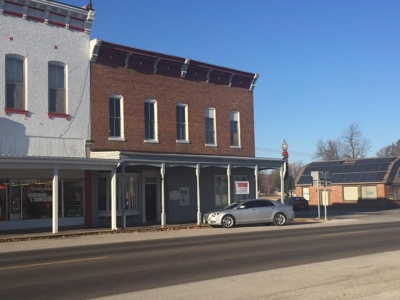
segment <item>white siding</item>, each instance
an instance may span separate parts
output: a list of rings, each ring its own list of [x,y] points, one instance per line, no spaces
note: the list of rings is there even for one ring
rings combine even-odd
[[[0,115],[0,154],[7,155],[21,155],[75,157],[85,157],[84,140],[90,138],[90,107],[89,90],[90,86],[89,43],[89,35],[83,32],[79,32],[34,22],[6,15],[0,13],[0,30],[6,34],[1,37],[0,48],[0,91],[5,91],[5,54],[15,54],[25,57],[26,91],[26,107],[29,112],[27,116],[20,114]],[[66,79],[67,93],[67,112],[70,116],[68,120],[64,118],[49,118],[47,114],[48,110],[48,61],[56,61],[64,63],[67,67]],[[0,103],[5,103],[5,92],[0,92]],[[7,36],[13,37],[8,41]]]

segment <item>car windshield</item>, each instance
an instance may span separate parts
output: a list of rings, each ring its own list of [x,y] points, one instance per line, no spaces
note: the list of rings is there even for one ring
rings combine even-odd
[[[226,209],[233,209],[240,205],[240,204],[244,202],[235,202],[233,203],[232,203],[229,205],[223,208]]]

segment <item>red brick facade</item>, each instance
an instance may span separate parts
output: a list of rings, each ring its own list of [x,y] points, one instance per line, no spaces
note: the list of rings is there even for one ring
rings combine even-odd
[[[252,157],[255,155],[253,100],[253,91],[248,88],[233,85],[229,86],[229,76],[221,72],[221,84],[211,83],[204,80],[196,80],[180,77],[179,67],[171,63],[171,70],[160,61],[158,68],[164,68],[164,74],[152,73],[153,64],[148,64],[148,71],[144,71],[134,67],[135,61],[129,61],[128,69],[123,66],[125,62],[122,56],[114,54],[106,64],[108,56],[104,55],[91,65],[91,127],[92,151],[107,151],[112,150],[194,154],[227,155]],[[123,97],[124,141],[109,141],[109,97],[112,93]],[[159,143],[144,143],[144,102],[146,98],[157,100],[158,124],[158,137]],[[176,103],[185,103],[188,108],[188,131],[189,143],[176,143]],[[205,110],[207,106],[215,108],[216,116],[216,137],[217,147],[205,146]],[[240,115],[240,148],[230,148],[230,110],[237,110]],[[171,76],[165,75],[167,69],[172,71]],[[237,85],[242,82],[237,79]],[[243,79],[249,81],[249,77]]]

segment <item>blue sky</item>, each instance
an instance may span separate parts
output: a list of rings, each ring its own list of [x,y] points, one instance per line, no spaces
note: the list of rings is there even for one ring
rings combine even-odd
[[[397,141],[400,137],[398,133],[399,121],[395,115],[400,106],[400,1],[395,0],[183,0],[92,0],[96,15],[91,37],[138,48],[179,56],[244,71],[260,73],[254,92],[256,154],[260,157],[280,158],[283,138],[289,145],[289,161],[307,163],[312,161],[318,139],[336,139],[350,123],[358,123],[365,137],[371,140],[373,147],[367,156],[373,157],[379,149]],[[87,4],[90,0],[63,0],[64,3],[79,6]]]

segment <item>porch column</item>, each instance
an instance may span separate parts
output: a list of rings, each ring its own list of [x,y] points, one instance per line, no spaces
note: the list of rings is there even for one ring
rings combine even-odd
[[[52,232],[53,234],[58,233],[58,169],[54,169],[53,172],[52,192]]]
[[[125,209],[127,198],[126,200],[125,181],[126,181],[125,174],[125,164],[124,161],[121,165],[121,214],[121,225],[122,229],[125,229],[126,227],[126,220]]]
[[[162,162],[160,171],[161,177],[161,225],[163,228],[166,224],[165,204],[165,200],[164,183],[165,167],[165,163],[163,163]]]
[[[256,199],[260,198],[259,197],[258,186],[258,165],[256,165],[255,168],[255,185],[256,195]]]
[[[117,205],[116,201],[117,201],[116,182],[116,168],[112,170],[111,175],[111,230],[117,230]]]
[[[284,175],[286,171],[286,164],[284,163],[281,167],[280,171],[281,183],[281,203],[284,203]]]
[[[197,190],[197,223],[199,226],[202,222],[201,206],[200,197],[200,166],[198,163],[196,166],[196,172]]]
[[[231,174],[231,165],[229,164],[227,168],[227,176],[228,192],[228,204],[231,204],[231,182],[230,178]]]

